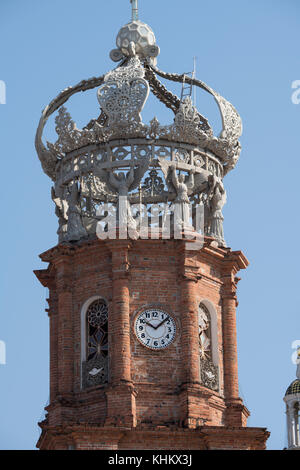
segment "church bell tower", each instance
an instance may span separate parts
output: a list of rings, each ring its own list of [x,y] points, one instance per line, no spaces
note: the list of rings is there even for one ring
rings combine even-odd
[[[239,395],[238,382],[236,319],[238,272],[249,263],[241,251],[231,251],[224,239],[222,209],[227,199],[222,178],[236,166],[240,151],[241,119],[233,106],[210,87],[193,76],[166,73],[157,67],[157,57],[160,51],[152,29],[138,19],[137,0],[132,0],[132,21],[121,28],[110,56],[117,66],[104,75],[85,80],[61,92],[43,111],[36,135],[36,148],[43,170],[53,182],[51,193],[58,219],[58,244],[39,256],[49,267],[34,272],[42,285],[49,289],[50,349],[50,402],[46,409],[46,419],[39,424],[42,431],[37,446],[41,449],[264,449],[268,434],[267,429],[246,427],[248,411]],[[93,119],[82,129],[78,128],[65,107],[66,102],[76,93],[96,89],[100,109],[98,118]],[[191,98],[192,87],[197,87],[213,96],[224,127],[217,137],[208,121],[196,108]],[[163,126],[155,117],[147,124],[142,121],[141,113],[150,92],[165,106],[174,112],[174,122]],[[55,143],[43,144],[43,131],[48,119],[55,112],[58,138]],[[181,98],[169,91],[167,84],[182,83]]]

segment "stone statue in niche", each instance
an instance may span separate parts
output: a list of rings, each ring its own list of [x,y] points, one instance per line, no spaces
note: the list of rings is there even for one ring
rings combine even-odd
[[[206,308],[201,305],[199,308],[198,318],[199,334],[199,345],[200,355],[201,359],[210,358],[211,354],[211,350],[210,329],[210,320],[208,312]]]
[[[188,196],[189,192],[193,189],[194,185],[194,174],[196,170],[192,169],[188,177],[182,174],[177,177],[176,169],[176,165],[171,165],[170,169],[171,171],[171,179],[175,189],[177,195],[174,202],[175,206],[174,213],[174,222],[176,228],[188,229],[193,230],[193,227],[190,222],[190,201]]]
[[[123,227],[127,227],[130,229],[135,230],[137,229],[137,225],[132,215],[130,203],[128,200],[129,189],[132,185],[134,181],[134,167],[132,163],[130,170],[126,175],[121,172],[114,174],[112,170],[109,173],[109,184],[116,190],[118,194],[117,215],[117,219],[119,226]]]
[[[78,186],[78,183],[74,181],[69,190],[67,197],[68,206],[67,215],[68,220],[67,224],[67,228],[66,241],[77,241],[83,238],[88,236],[87,232],[83,225],[81,214],[80,198],[80,194]]]
[[[128,229],[135,231],[137,230],[137,223],[132,214],[129,198],[129,192],[137,189],[143,177],[149,166],[149,160],[148,158],[138,163],[136,168],[133,161],[129,161],[130,169],[126,174],[123,172],[114,173],[113,169],[111,168],[104,170],[97,170],[97,176],[106,183],[109,190],[118,195],[117,210],[116,217],[117,215],[117,225],[119,228]]]
[[[211,176],[209,180],[209,190],[207,200],[207,212],[208,224],[207,228],[208,232],[208,235],[216,239],[221,246],[226,246],[226,243],[224,239],[223,222],[224,218],[222,212],[222,210],[227,200],[226,192],[223,184],[221,180],[217,179],[215,176]]]
[[[67,232],[67,226],[68,222],[67,215],[68,207],[67,202],[59,197],[56,196],[54,187],[52,187],[51,190],[51,195],[52,199],[55,204],[55,213],[58,218],[59,226],[57,231],[59,243],[65,241]]]
[[[208,175],[206,171],[193,167],[188,170],[190,175],[186,176],[180,173],[177,177],[177,171],[176,173],[177,165],[173,162],[169,162],[163,158],[158,157],[159,164],[163,172],[168,189],[170,200],[174,200],[174,221],[175,227],[181,229],[194,230],[193,226],[190,222],[190,207],[191,203],[190,196],[197,194],[201,195],[208,191],[209,186],[208,181]],[[195,202],[195,197],[193,201]]]

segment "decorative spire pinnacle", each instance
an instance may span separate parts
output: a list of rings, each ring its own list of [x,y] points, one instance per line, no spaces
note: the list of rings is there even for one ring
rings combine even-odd
[[[150,27],[146,24],[138,20],[138,0],[130,0],[132,7],[132,21],[128,23],[120,29],[116,41],[117,49],[113,49],[110,53],[110,57],[113,61],[118,62],[126,57],[138,56],[143,59],[148,58],[151,64],[152,65],[156,66],[156,58],[159,54],[160,50],[156,43],[155,35]]]
[[[138,0],[130,0],[130,1],[132,5],[132,21],[138,21]]]

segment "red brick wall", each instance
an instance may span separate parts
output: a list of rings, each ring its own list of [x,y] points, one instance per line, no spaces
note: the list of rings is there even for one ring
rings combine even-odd
[[[130,427],[173,426],[194,428],[205,423],[209,426],[245,426],[248,413],[238,396],[235,317],[236,291],[235,275],[239,269],[246,267],[247,261],[241,253],[211,246],[209,239],[202,251],[186,251],[185,242],[171,240],[103,241],[96,240],[71,246],[59,246],[41,255],[42,259],[50,263],[47,270],[35,271],[40,281],[50,289],[49,305],[50,327],[50,401],[48,421],[44,425],[54,426],[83,423],[109,427],[111,424]],[[106,299],[109,305],[109,338],[110,376],[109,385],[81,390],[81,310],[84,303],[93,296],[100,296]],[[198,349],[198,330],[197,317],[198,305],[203,300],[209,301],[217,312],[220,391],[216,393],[201,386]],[[175,341],[165,350],[155,351],[147,349],[139,343],[134,334],[134,317],[141,309],[154,304],[171,313],[176,322],[177,330]],[[105,443],[93,444],[86,438],[78,446],[82,448],[105,448]],[[152,447],[153,442],[140,444],[136,441],[136,449],[140,445]],[[133,444],[130,438],[124,448]],[[170,443],[170,448],[180,448]]]

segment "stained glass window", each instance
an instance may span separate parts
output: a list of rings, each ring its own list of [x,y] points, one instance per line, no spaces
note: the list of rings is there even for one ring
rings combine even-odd
[[[103,299],[99,299],[92,302],[87,311],[87,362],[98,357],[107,357],[108,353],[108,308],[106,303]]]
[[[108,381],[108,324],[108,306],[104,299],[97,299],[90,304],[87,310],[85,319],[86,323],[86,359],[82,364],[82,387],[84,388],[106,384]]]

